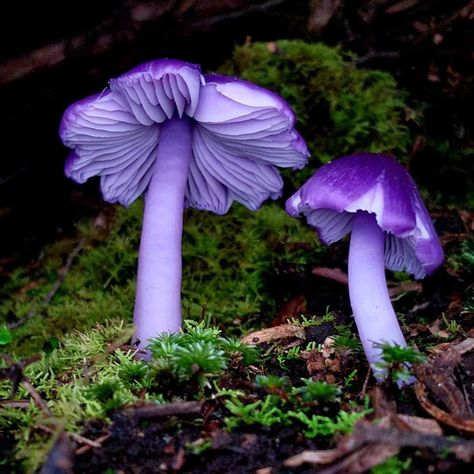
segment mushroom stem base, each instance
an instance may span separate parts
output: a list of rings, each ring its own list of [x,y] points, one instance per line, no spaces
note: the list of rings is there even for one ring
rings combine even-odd
[[[354,217],[350,245],[348,267],[349,291],[351,304],[356,324],[367,359],[373,368],[373,364],[382,361],[380,348],[374,347],[374,343],[386,342],[403,346],[407,345],[391,303],[386,284],[384,257],[384,247],[385,235],[377,223],[374,214],[362,211],[358,211]],[[380,372],[376,376],[384,376]]]
[[[191,146],[192,130],[190,120],[186,118],[173,118],[161,126],[159,143],[151,181],[146,193],[142,233],[140,243],[134,318],[135,330],[134,339],[141,348],[145,347],[151,338],[159,336],[163,332],[177,333],[181,327],[181,288],[182,266],[181,248],[184,201],[192,150]]]

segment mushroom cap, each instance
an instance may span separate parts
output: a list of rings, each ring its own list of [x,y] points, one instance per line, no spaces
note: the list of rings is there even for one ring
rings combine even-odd
[[[148,188],[157,154],[161,125],[167,119],[188,117],[192,120],[192,158],[189,169],[185,205],[224,214],[235,200],[254,210],[266,199],[280,196],[283,183],[276,166],[300,168],[306,164],[309,153],[302,138],[294,129],[295,117],[289,105],[277,95],[246,81],[218,75],[202,75],[199,66],[176,60],[163,59],[145,63],[110,81],[109,86],[104,92],[86,98],[70,106],[64,113],[60,127],[60,136],[64,144],[73,150],[66,163],[65,174],[81,184],[93,176],[101,176],[101,189],[105,200],[129,205]]]
[[[443,261],[443,252],[430,217],[413,180],[405,168],[390,156],[376,153],[360,153],[343,157],[324,165],[292,196],[287,200],[286,210],[291,216],[305,215],[309,224],[316,228],[322,243],[329,244],[338,241],[351,231],[353,219],[357,211],[365,211],[374,214],[378,224],[385,233],[385,266],[391,270],[400,271],[406,270],[417,278],[421,278],[433,272]]]

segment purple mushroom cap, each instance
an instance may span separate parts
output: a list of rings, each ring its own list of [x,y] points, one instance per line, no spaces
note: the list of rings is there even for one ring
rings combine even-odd
[[[337,159],[320,168],[286,203],[286,211],[293,216],[304,214],[309,224],[316,229],[322,242],[328,245],[341,239],[351,231],[352,222],[357,211],[365,211],[374,214],[378,224],[385,234],[385,264],[388,269],[396,271],[406,271],[418,279],[432,273],[443,262],[443,251],[429,215],[413,180],[405,168],[390,156],[376,153],[360,153]]]
[[[316,229],[322,242],[328,244],[338,241],[351,231],[351,236],[348,263],[349,294],[354,317],[365,352],[377,378],[384,378],[386,373],[377,368],[382,358],[380,343],[385,342],[406,347],[405,340],[393,309],[386,286],[385,267],[397,271],[407,271],[419,279],[433,272],[443,262],[443,252],[430,218],[414,182],[406,170],[391,157],[383,154],[369,153],[360,153],[340,158],[323,166],[286,202],[286,210],[291,216],[305,215],[309,224]]]
[[[101,176],[101,189],[105,200],[128,206],[148,188],[160,133],[160,125],[175,116],[193,118],[192,154],[185,199],[186,206],[225,214],[234,199],[252,209],[258,208],[265,199],[279,197],[283,184],[276,167],[302,168],[307,163],[308,151],[304,142],[294,128],[295,116],[288,104],[279,96],[246,81],[218,75],[202,76],[198,66],[175,60],[156,60],[139,66],[111,81],[109,89],[75,103],[65,111],[60,127],[60,135],[64,144],[74,150],[67,161],[65,169],[67,176],[82,184],[92,176]]]
[[[152,337],[164,331],[178,331],[181,323],[180,297],[182,212],[186,206],[222,214],[227,212],[234,200],[253,210],[258,208],[265,199],[280,197],[283,184],[277,167],[301,168],[307,163],[308,151],[302,138],[294,129],[295,117],[289,105],[276,94],[246,81],[218,75],[202,75],[199,66],[176,60],[163,59],[145,63],[110,81],[107,90],[74,103],[65,111],[60,127],[60,136],[64,144],[73,150],[65,164],[65,175],[80,183],[99,175],[104,200],[128,206],[141,195],[145,193],[145,212],[139,258],[135,312],[136,337],[143,346]]]

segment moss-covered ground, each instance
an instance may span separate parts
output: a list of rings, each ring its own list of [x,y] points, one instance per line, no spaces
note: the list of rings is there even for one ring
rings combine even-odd
[[[424,131],[423,105],[414,102],[388,73],[356,68],[351,54],[320,44],[285,41],[268,44],[259,43],[239,47],[220,71],[250,80],[282,94],[296,111],[298,131],[306,138],[313,157],[305,171],[284,173],[286,185],[283,198],[252,212],[237,204],[224,217],[187,209],[183,237],[183,314],[187,322],[182,334],[164,337],[154,342],[150,364],[136,359],[130,343],[136,266],[142,214],[141,201],[127,209],[108,206],[94,219],[78,222],[76,234],[47,246],[36,261],[13,271],[0,289],[0,342],[6,355],[1,364],[0,472],[36,472],[44,465],[45,472],[314,472],[314,466],[332,465],[328,472],[467,472],[474,455],[463,457],[452,448],[435,420],[439,420],[446,435],[462,437],[470,432],[429,412],[411,388],[399,388],[393,382],[407,361],[421,362],[416,353],[387,353],[386,361],[393,377],[383,386],[375,388],[353,327],[346,286],[332,278],[346,271],[347,241],[325,248],[304,222],[290,218],[283,210],[284,199],[320,165],[335,157],[361,150],[393,153],[409,167],[418,163],[413,151],[416,136]],[[394,304],[409,343],[425,355],[452,347],[473,335],[474,299],[472,280],[474,265],[472,194],[453,194],[429,182],[429,170],[414,168],[446,252],[446,265],[416,287],[405,274],[388,274]],[[471,347],[452,364],[453,383],[465,398],[465,409],[473,410]],[[444,167],[458,170],[463,180],[469,180],[468,150],[457,150],[428,136],[425,141],[445,159]],[[378,430],[391,430],[392,440],[379,447],[374,439],[362,441],[372,420],[379,420]],[[294,459],[295,454],[331,449],[323,460]],[[415,417],[424,417],[424,429],[438,444],[430,446],[415,424]],[[393,439],[394,433],[402,431],[419,437],[410,445]],[[344,470],[343,461],[351,456],[366,470]],[[429,399],[432,406],[442,405],[445,400],[439,393]],[[350,450],[347,443],[359,439],[360,447]]]

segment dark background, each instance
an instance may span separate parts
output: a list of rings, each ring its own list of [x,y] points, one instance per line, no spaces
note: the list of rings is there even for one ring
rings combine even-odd
[[[229,57],[234,47],[248,41],[269,41],[286,38],[300,38],[340,45],[357,53],[360,66],[389,70],[411,94],[411,100],[427,102],[426,122],[431,134],[463,148],[472,147],[474,1],[414,0],[391,1],[341,0],[172,0],[166,1],[102,0],[60,1],[50,0],[41,2],[7,2],[1,5],[0,26],[0,125],[3,152],[0,159],[0,273],[37,255],[45,243],[73,231],[73,224],[81,215],[94,215],[103,204],[95,180],[79,187],[63,176],[63,164],[68,152],[59,141],[57,130],[62,113],[69,104],[105,87],[108,79],[144,61],[161,57],[173,57],[201,64],[204,71],[213,70]],[[459,187],[455,176],[442,173],[442,158],[431,152],[429,181],[440,187]],[[423,147],[414,142],[423,157]]]

